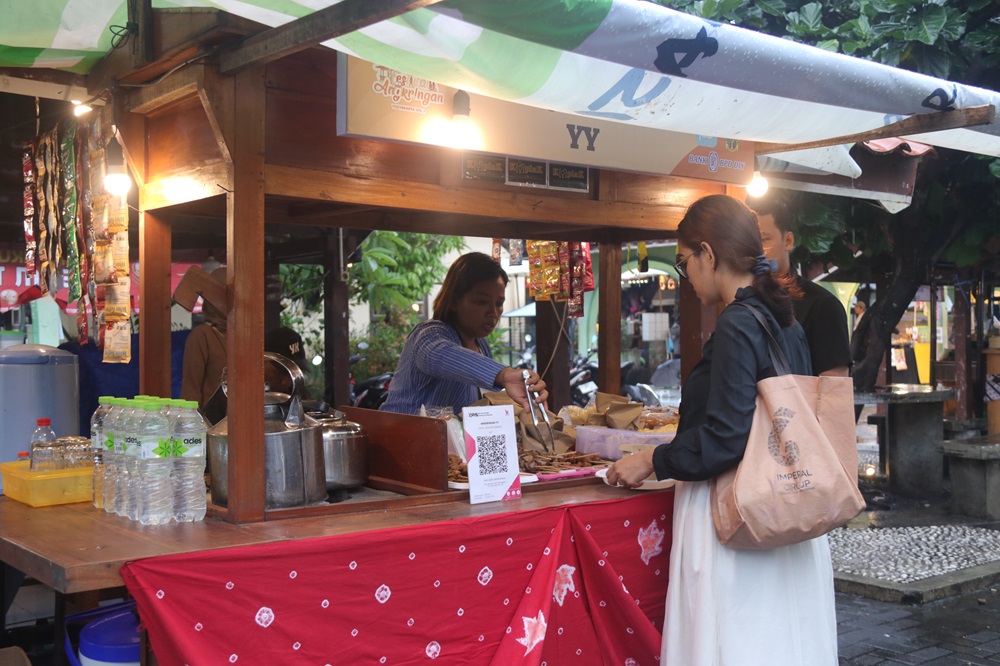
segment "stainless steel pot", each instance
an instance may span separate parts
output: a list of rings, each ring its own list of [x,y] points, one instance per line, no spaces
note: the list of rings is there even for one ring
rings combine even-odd
[[[328,491],[350,488],[364,485],[368,478],[369,459],[368,435],[362,426],[346,419],[346,415],[334,410],[331,415],[323,415],[318,418],[322,431],[323,451],[325,463],[325,484]]]
[[[264,355],[279,372],[268,382],[269,386],[281,381],[280,369],[285,368],[289,376],[285,381],[291,394],[274,391],[265,392],[264,426],[265,466],[265,507],[269,509],[295,507],[326,500],[322,429],[319,424],[304,413],[297,393],[302,374],[297,367],[274,354]],[[228,503],[228,418],[224,418],[208,430],[208,439],[212,502],[224,506]]]

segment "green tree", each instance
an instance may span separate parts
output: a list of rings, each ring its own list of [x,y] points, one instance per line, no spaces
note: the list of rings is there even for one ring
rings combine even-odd
[[[886,289],[880,290],[857,331],[861,356],[853,371],[856,390],[872,390],[888,338],[932,268],[947,262],[961,269],[980,262],[988,248],[996,247],[1000,206],[1000,160],[944,149],[938,149],[921,161],[912,205],[895,215],[867,202],[815,195],[795,196],[801,227],[797,259],[828,261],[847,268],[857,263],[869,266],[873,274],[888,276]],[[796,0],[677,0],[660,4],[710,19],[733,24],[877,62],[994,90],[1000,88],[1000,29],[995,2],[988,0],[852,0],[834,3],[804,2]]]

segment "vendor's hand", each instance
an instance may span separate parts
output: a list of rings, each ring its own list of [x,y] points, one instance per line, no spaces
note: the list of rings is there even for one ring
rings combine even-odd
[[[632,454],[626,455],[609,467],[605,477],[609,484],[623,487],[634,488],[641,486],[647,477],[654,471],[653,462],[653,448]]]
[[[509,397],[525,409],[530,411],[528,400],[528,394],[525,388],[525,381],[523,377],[523,370],[507,367],[499,373],[495,381],[497,385],[504,387]],[[535,402],[545,408],[548,392],[545,388],[546,384],[536,372],[529,370],[530,376],[527,382],[532,391],[538,394]]]

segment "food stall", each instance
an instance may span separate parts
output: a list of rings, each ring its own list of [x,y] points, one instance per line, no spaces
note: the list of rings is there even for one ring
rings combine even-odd
[[[166,396],[170,386],[170,268],[173,231],[178,225],[225,220],[227,244],[227,348],[242,351],[229,359],[228,504],[214,507],[203,524],[142,528],[77,504],[33,510],[0,498],[0,558],[66,595],[105,589],[127,582],[147,615],[154,649],[172,660],[211,643],[233,664],[263,642],[235,647],[220,639],[224,632],[278,628],[286,614],[320,613],[339,603],[335,594],[361,566],[382,571],[427,558],[430,570],[454,567],[462,582],[438,579],[423,568],[415,586],[367,577],[349,589],[367,626],[348,626],[360,615],[342,610],[336,625],[344,640],[383,635],[368,614],[400,599],[393,631],[406,631],[425,584],[471,598],[453,610],[456,617],[475,616],[481,633],[448,640],[422,628],[406,645],[431,657],[472,652],[480,641],[495,654],[528,654],[548,634],[544,650],[586,650],[623,644],[636,631],[645,654],[656,654],[669,547],[671,493],[630,493],[590,479],[539,483],[514,502],[470,506],[467,493],[446,488],[444,439],[435,420],[419,418],[392,427],[393,416],[368,415],[371,430],[384,429],[375,466],[399,496],[364,502],[272,509],[265,502],[264,362],[262,358],[266,227],[273,224],[355,229],[405,229],[432,233],[597,242],[601,252],[599,355],[619,358],[621,243],[671,237],[688,204],[704,195],[730,191],[748,180],[754,159],[728,161],[729,178],[718,176],[718,153],[697,139],[679,154],[683,174],[612,166],[580,151],[589,174],[585,188],[524,187],[470,176],[461,151],[430,145],[346,135],[337,131],[343,109],[341,55],[311,45],[427,3],[378,3],[384,14],[355,16],[358,4],[346,2],[313,15],[338,24],[306,35],[312,24],[290,24],[272,31],[220,12],[156,12],[149,57],[116,51],[89,75],[91,88],[112,90],[102,120],[117,127],[139,194],[139,260],[141,268],[140,386],[143,393]],[[681,294],[683,360],[692,365],[713,319],[686,287]],[[217,610],[240,609],[254,624],[221,625],[212,617],[179,614],[195,586],[212,599],[239,590]],[[318,657],[314,644],[325,636],[303,628],[302,637],[274,631],[266,636]],[[302,583],[325,595],[300,599],[313,607],[286,607],[287,597],[260,597]],[[494,564],[457,564],[460,555],[512,548]],[[595,632],[545,633],[545,617],[562,629],[587,615]],[[601,363],[599,383],[603,391],[618,392],[618,365]],[[575,133],[574,151],[596,137],[597,120]],[[248,576],[262,558],[274,564],[260,579]],[[328,556],[337,562],[321,581],[315,577]],[[389,660],[368,642],[359,655]],[[455,618],[437,615],[422,619],[439,628]],[[524,128],[513,123],[494,126],[498,136]],[[353,553],[384,549],[384,556],[366,560]],[[189,625],[174,644],[174,622]],[[555,134],[566,137],[565,123],[556,118]],[[488,589],[481,606],[470,590]],[[473,96],[473,105],[490,106],[486,97]],[[186,575],[204,566],[206,579]],[[242,590],[257,585],[250,598]]]

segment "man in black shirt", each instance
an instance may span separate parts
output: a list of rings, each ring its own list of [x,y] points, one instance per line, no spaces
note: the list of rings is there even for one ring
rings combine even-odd
[[[852,359],[849,340],[846,311],[834,294],[820,286],[798,275],[793,275],[803,296],[793,299],[795,317],[804,329],[809,345],[814,375],[848,376]],[[794,230],[786,207],[781,202],[752,200],[747,203],[757,212],[764,250],[768,258],[777,261],[779,273],[790,273],[790,253],[795,244]]]

